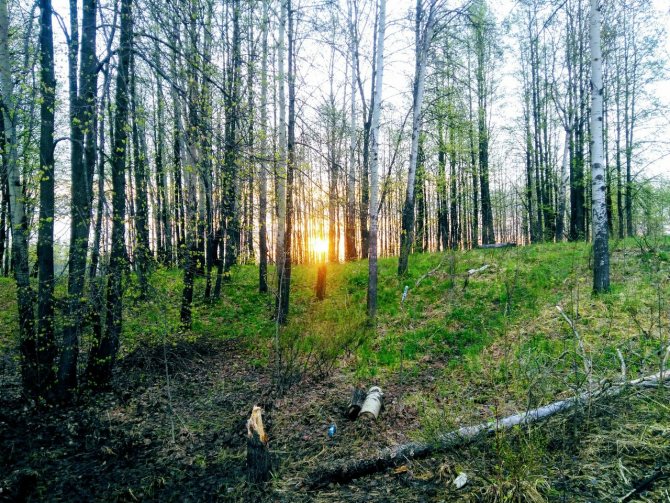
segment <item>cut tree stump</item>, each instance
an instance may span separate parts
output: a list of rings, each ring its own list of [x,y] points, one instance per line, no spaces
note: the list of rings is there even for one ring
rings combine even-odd
[[[367,393],[364,388],[360,387],[356,387],[353,391],[350,403],[348,407],[347,414],[348,418],[353,421],[357,418],[360,412],[364,402],[367,396]]]
[[[502,430],[506,430],[518,425],[523,426],[548,418],[561,412],[569,410],[578,405],[605,398],[614,398],[631,386],[645,386],[652,383],[658,386],[670,380],[670,372],[666,371],[630,381],[612,385],[608,384],[593,390],[531,410],[500,419],[461,428],[440,435],[431,443],[412,442],[387,448],[380,451],[372,458],[341,460],[322,466],[310,473],[306,481],[307,485],[312,488],[322,487],[332,482],[345,483],[357,478],[403,464],[409,460],[423,458],[439,451],[445,451],[470,444],[476,440]]]
[[[268,481],[271,475],[272,462],[270,453],[268,447],[268,438],[264,430],[262,418],[262,409],[258,406],[254,406],[250,417],[247,422],[247,475],[249,481],[255,483]]]
[[[376,420],[383,405],[383,391],[377,386],[372,386],[369,390],[361,408],[359,415],[362,418],[371,418]]]

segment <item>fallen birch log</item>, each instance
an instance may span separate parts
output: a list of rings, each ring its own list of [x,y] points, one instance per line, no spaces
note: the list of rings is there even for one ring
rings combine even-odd
[[[486,264],[481,267],[476,269],[471,269],[467,271],[464,282],[463,287],[464,291],[467,288],[469,281],[471,277],[476,275],[486,270],[491,266],[488,264]]]
[[[359,417],[364,418],[368,417],[377,420],[383,404],[383,391],[377,386],[372,386],[369,390],[359,413]]]
[[[338,461],[311,472],[305,483],[312,488],[321,487],[331,482],[341,483],[403,464],[408,460],[426,457],[438,451],[443,451],[467,445],[479,438],[490,435],[496,431],[509,429],[515,426],[533,423],[571,409],[577,405],[608,397],[615,397],[631,386],[643,386],[651,384],[661,385],[670,379],[669,372],[659,373],[608,387],[602,387],[525,412],[472,426],[463,427],[441,435],[432,443],[413,442],[383,449],[376,456],[369,458]]]

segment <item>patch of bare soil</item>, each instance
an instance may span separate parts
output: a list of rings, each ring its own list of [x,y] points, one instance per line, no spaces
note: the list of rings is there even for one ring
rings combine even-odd
[[[481,487],[513,487],[516,475],[499,472],[500,480],[494,479],[498,465],[516,463],[523,472],[517,475],[521,490],[533,495],[532,481],[540,485],[561,479],[556,459],[538,458],[529,470],[523,441],[500,448],[496,441],[414,462],[349,483],[309,491],[304,482],[309,472],[335,460],[370,456],[382,448],[411,440],[406,435],[420,427],[417,407],[407,405],[403,397],[419,391],[431,394],[432,374],[442,362],[430,362],[415,375],[393,376],[380,383],[384,389],[386,405],[378,421],[347,421],[345,413],[354,377],[344,373],[303,380],[279,399],[270,394],[272,379],[268,369],[254,364],[253,356],[241,341],[232,340],[186,343],[173,347],[141,348],[122,360],[117,367],[113,391],[84,398],[67,408],[30,408],[20,401],[17,374],[8,377],[7,368],[0,384],[0,501],[346,501],[474,501],[496,495],[480,491]],[[265,485],[250,485],[245,478],[245,424],[253,405],[261,405],[276,466],[274,479]],[[458,492],[451,482],[461,469],[469,472],[470,483]],[[566,453],[565,465],[580,466],[579,451],[572,452],[563,445],[554,447]],[[577,488],[586,497],[589,485],[555,492],[558,499],[577,495]],[[332,423],[338,427],[333,439],[328,437],[327,431]],[[643,477],[644,469],[628,477]],[[598,468],[589,461],[589,474]],[[544,462],[554,466],[542,468]]]

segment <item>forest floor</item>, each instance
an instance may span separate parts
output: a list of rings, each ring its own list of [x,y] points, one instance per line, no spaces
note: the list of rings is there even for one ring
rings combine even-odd
[[[315,267],[296,266],[292,286],[291,323],[278,332],[271,317],[271,298],[257,293],[255,266],[238,266],[217,304],[197,303],[192,331],[183,334],[177,326],[181,275],[178,271],[155,271],[150,302],[136,302],[129,278],[122,347],[112,391],[83,397],[70,407],[40,407],[21,401],[16,351],[16,316],[12,281],[0,278],[0,500],[63,501],[615,501],[638,489],[626,501],[670,501],[670,391],[663,389],[631,389],[616,400],[601,400],[533,426],[502,433],[457,450],[438,454],[347,483],[311,489],[305,483],[310,473],[336,460],[373,456],[380,449],[418,439],[428,442],[441,432],[526,410],[583,391],[588,380],[575,336],[554,306],[560,305],[575,324],[593,368],[592,381],[619,381],[622,367],[616,350],[623,354],[628,379],[656,372],[670,337],[670,242],[612,242],[612,292],[595,297],[590,292],[589,247],[583,244],[563,244],[411,256],[409,275],[401,280],[395,276],[396,259],[380,260],[379,319],[374,331],[365,321],[367,261],[328,266],[327,299],[314,300]],[[253,405],[261,405],[277,469],[268,484],[252,485],[245,481],[245,424]],[[378,385],[385,391],[385,408],[376,422],[346,420],[345,413],[352,387]],[[469,482],[458,491],[452,482],[463,471]],[[467,280],[468,270],[490,266]],[[333,439],[326,434],[330,424],[338,425]],[[405,284],[409,287],[406,301],[400,302]]]

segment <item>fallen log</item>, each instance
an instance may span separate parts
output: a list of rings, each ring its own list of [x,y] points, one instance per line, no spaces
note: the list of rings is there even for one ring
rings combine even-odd
[[[371,418],[376,420],[381,410],[383,403],[383,391],[377,386],[372,386],[369,390],[360,411],[359,417],[364,418]]]
[[[350,403],[348,407],[347,414],[348,418],[353,421],[357,418],[360,412],[364,402],[367,396],[367,393],[364,388],[360,387],[356,387],[352,393],[352,397]]]
[[[469,284],[469,280],[471,277],[476,275],[487,270],[490,266],[489,264],[485,264],[479,268],[475,269],[472,269],[468,270],[465,276],[463,287],[463,290],[465,290]]]
[[[254,406],[250,417],[247,422],[247,472],[248,480],[255,483],[268,481],[271,474],[272,465],[272,461],[268,446],[268,437],[264,430],[262,418],[262,410],[259,406]]]
[[[524,426],[550,417],[584,403],[608,397],[615,397],[631,386],[642,386],[652,383],[659,385],[670,379],[669,372],[655,374],[623,383],[600,387],[596,389],[528,411],[503,418],[457,429],[441,435],[432,443],[413,442],[383,449],[375,457],[337,461],[329,465],[321,466],[309,474],[306,481],[307,487],[318,488],[333,482],[342,483],[392,467],[400,465],[410,460],[426,457],[438,451],[445,451],[470,444],[479,438],[490,435],[500,430],[505,430],[519,425]]]

